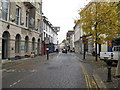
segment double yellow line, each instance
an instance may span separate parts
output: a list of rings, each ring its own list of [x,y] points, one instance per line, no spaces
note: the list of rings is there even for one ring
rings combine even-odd
[[[83,63],[80,63],[80,67],[81,67],[85,77],[87,88],[88,86],[88,90],[93,87],[92,86],[92,84],[91,86],[90,81],[88,74],[82,64]]]
[[[87,72],[82,64],[83,63],[80,63],[80,67],[81,67],[85,77],[87,88],[88,86],[88,90],[91,90],[93,88],[90,82],[90,78]],[[96,82],[92,76],[92,80],[91,78],[93,84],[94,84],[96,89],[98,90],[99,88]]]

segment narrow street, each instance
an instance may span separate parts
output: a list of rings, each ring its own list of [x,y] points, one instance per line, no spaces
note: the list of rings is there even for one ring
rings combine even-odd
[[[23,63],[22,63],[10,68],[10,69],[3,71],[3,81],[2,79],[3,84],[3,88],[88,88],[90,83],[89,83],[87,78],[88,78],[84,69],[84,66],[81,64],[85,63],[83,62],[76,57],[74,53],[66,53],[68,54],[62,53],[58,53],[60,54],[55,54],[54,56],[50,57],[50,60],[41,60],[41,58],[33,59],[34,60],[29,60]],[[46,59],[45,57],[44,59]]]

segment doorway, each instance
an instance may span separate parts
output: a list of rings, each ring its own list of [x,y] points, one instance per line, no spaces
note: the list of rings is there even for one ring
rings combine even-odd
[[[37,48],[37,53],[39,56],[40,52],[40,39],[38,39]]]
[[[2,59],[8,59],[8,53],[9,49],[8,51],[9,45],[9,43],[10,35],[8,31],[5,31],[2,36]]]

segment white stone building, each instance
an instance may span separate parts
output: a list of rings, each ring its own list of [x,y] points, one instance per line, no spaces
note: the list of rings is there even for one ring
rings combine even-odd
[[[80,25],[78,23],[73,27],[74,33],[74,42],[75,48],[75,52],[80,53],[80,51],[83,49],[81,48],[82,46],[82,44],[80,44],[80,38],[82,35],[80,34],[82,34],[80,29]],[[81,46],[80,46],[80,45],[81,45]]]
[[[50,42],[49,47],[50,52],[54,52],[57,48],[58,50],[58,36],[57,32],[59,31],[56,26],[55,28],[48,20],[44,15],[43,17],[43,25],[42,38],[43,36],[42,41],[42,54],[45,55],[46,54],[46,50],[45,39],[46,37],[49,38]]]
[[[75,48],[74,43],[74,33],[70,35],[70,49],[73,50],[74,46]]]

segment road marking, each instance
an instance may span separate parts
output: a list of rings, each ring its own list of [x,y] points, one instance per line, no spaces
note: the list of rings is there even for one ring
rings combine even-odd
[[[10,86],[10,87],[14,86],[22,80],[18,80],[18,81],[14,83],[11,85]]]
[[[92,77],[92,81],[93,83],[96,87],[94,88],[98,89],[99,88],[93,76]]]
[[[80,62],[80,67],[81,67],[85,77],[87,88],[88,86],[88,90],[93,87],[91,85],[90,83],[90,80],[88,74],[82,64]]]
[[[18,65],[14,65],[3,69],[0,69],[0,71],[4,71],[5,70],[10,69],[17,66],[18,66],[23,64],[16,64]]]

